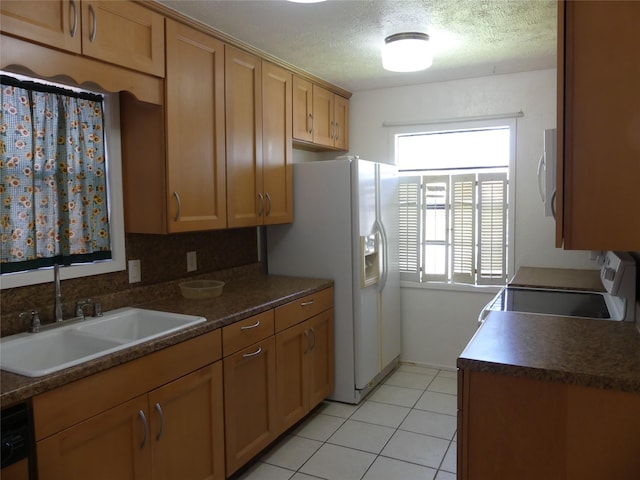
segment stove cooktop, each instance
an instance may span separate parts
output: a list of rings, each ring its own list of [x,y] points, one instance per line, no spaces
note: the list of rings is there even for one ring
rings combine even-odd
[[[605,301],[603,294],[595,292],[586,292],[509,287],[505,287],[501,293],[496,298],[490,309],[495,310],[565,316],[569,316],[602,319],[611,319],[611,315]]]

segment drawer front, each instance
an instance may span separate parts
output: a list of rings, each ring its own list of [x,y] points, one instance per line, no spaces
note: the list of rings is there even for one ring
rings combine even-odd
[[[250,345],[268,337],[274,335],[274,310],[270,310],[227,326],[222,329],[223,356],[228,356]]]
[[[334,303],[333,287],[331,287],[276,308],[275,311],[275,331],[278,332],[298,323],[314,316],[332,307]]]

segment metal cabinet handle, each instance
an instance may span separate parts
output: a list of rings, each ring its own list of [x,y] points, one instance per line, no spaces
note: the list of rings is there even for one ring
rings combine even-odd
[[[264,209],[264,198],[262,194],[263,193],[258,193],[258,197],[260,201],[260,208],[258,214],[258,216],[262,216]]]
[[[145,414],[143,410],[139,410],[138,414],[143,424],[143,432],[144,434],[143,439],[140,446],[141,449],[144,449],[146,445],[148,436],[148,423]]]
[[[92,44],[93,43],[96,37],[97,31],[97,18],[94,10],[93,5],[89,4],[89,13],[92,18],[92,26],[90,35],[89,40]]]
[[[303,354],[305,354],[306,355],[310,349],[309,332],[310,331],[306,330],[305,329],[304,334],[306,341],[306,345]]]
[[[340,138],[340,126],[338,122],[335,122],[335,139],[337,142]]]
[[[72,26],[70,30],[70,38],[74,38],[77,31],[78,20],[77,11],[75,0],[70,0],[69,7],[70,21],[71,19]]]
[[[160,426],[159,431],[156,436],[156,440],[160,440],[163,434],[164,424],[164,418],[162,409],[159,403],[155,403],[155,409],[158,414],[160,421]]]
[[[247,358],[252,357],[259,355],[262,351],[262,349],[260,346],[256,351],[251,353],[245,354],[243,354],[243,358]]]
[[[302,307],[308,306],[314,304],[315,302],[314,300],[310,300],[310,301],[303,302],[299,305]]]
[[[308,129],[308,133],[310,133],[310,135],[313,131],[313,115],[314,114],[310,113],[308,115],[308,123],[307,121]]]
[[[247,330],[251,329],[256,328],[260,325],[260,321],[259,320],[254,324],[240,327],[240,330]]]
[[[271,211],[272,205],[271,198],[268,192],[265,195],[267,202],[267,207],[266,216],[269,216]]]
[[[315,349],[316,341],[316,336],[314,327],[313,326],[310,330],[312,334],[313,338],[313,340],[312,344],[310,348],[310,351],[312,351]]]
[[[336,123],[333,121],[331,121],[330,124],[330,137],[331,139],[335,139],[336,138],[335,133],[335,129]]]
[[[177,222],[179,220],[181,213],[181,201],[179,195],[175,190],[173,193],[174,198],[175,197],[177,204],[177,211],[174,220],[175,221]]]

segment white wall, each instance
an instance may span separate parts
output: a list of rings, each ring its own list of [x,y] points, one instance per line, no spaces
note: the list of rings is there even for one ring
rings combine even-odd
[[[544,217],[537,186],[537,164],[541,152],[543,129],[556,126],[556,69],[539,71],[359,92],[354,93],[350,102],[350,153],[372,160],[393,163],[388,129],[383,126],[383,122],[413,122],[474,117],[523,111],[524,116],[517,119],[515,234],[515,266],[538,266],[594,269],[598,266],[589,260],[588,252],[569,252],[554,248],[554,220]],[[402,359],[430,365],[454,367],[457,357],[475,331],[478,313],[494,294],[403,288],[402,294],[403,348]]]

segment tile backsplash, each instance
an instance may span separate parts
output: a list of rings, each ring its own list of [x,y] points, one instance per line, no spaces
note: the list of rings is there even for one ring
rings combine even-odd
[[[259,269],[257,247],[257,230],[253,228],[236,229],[166,235],[127,234],[125,239],[127,260],[139,259],[141,267],[141,282],[130,284],[128,280],[128,271],[124,271],[82,278],[63,280],[61,286],[64,319],[73,316],[75,303],[78,299],[91,298],[101,302],[105,311],[149,300],[161,293],[168,283],[188,277],[207,275],[211,278],[239,275],[247,269]],[[48,323],[53,319],[54,287],[51,282],[37,285],[8,289],[0,291],[0,337],[28,330],[28,320],[18,321],[18,314],[23,311],[37,310],[43,323]],[[197,251],[197,271],[187,272],[186,252]]]

